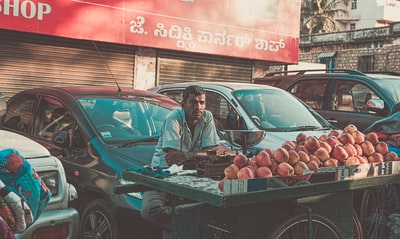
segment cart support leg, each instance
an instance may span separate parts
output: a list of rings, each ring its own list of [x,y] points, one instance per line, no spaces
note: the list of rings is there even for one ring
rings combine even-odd
[[[313,227],[313,213],[312,208],[308,207],[304,205],[299,205],[299,207],[302,207],[306,209],[307,210],[308,222],[308,237],[309,239],[313,239],[314,230]]]

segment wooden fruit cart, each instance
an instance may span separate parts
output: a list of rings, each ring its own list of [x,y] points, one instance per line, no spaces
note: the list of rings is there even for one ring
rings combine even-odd
[[[400,177],[396,175],[391,175],[372,177],[353,180],[331,181],[279,188],[273,188],[258,191],[226,195],[213,191],[206,187],[202,188],[179,184],[178,181],[188,179],[196,181],[195,177],[191,176],[173,176],[177,181],[156,178],[131,171],[123,171],[123,178],[137,183],[117,189],[120,193],[125,192],[151,190],[155,189],[166,192],[174,198],[177,203],[173,215],[173,227],[180,238],[275,238],[363,238],[361,226],[357,214],[361,213],[365,217],[370,217],[378,211],[394,210],[392,203],[396,204],[397,196],[390,195],[393,191],[389,189],[394,185],[400,184]],[[388,238],[381,235],[384,226],[371,220],[365,229],[369,231],[367,238]],[[388,205],[382,207],[382,203]]]
[[[361,167],[341,168],[335,171],[312,174],[305,183],[300,183],[290,186],[282,186],[282,180],[278,178],[251,180],[252,184],[244,189],[237,185],[239,190],[235,192],[223,193],[218,190],[218,181],[203,171],[207,167],[202,164],[201,169],[201,175],[194,176],[182,175],[175,175],[164,178],[158,178],[129,170],[123,171],[123,179],[136,183],[115,188],[116,193],[139,192],[150,190],[157,190],[167,192],[170,196],[173,206],[173,238],[186,239],[251,239],[287,238],[294,239],[345,238],[351,239],[372,238],[377,239],[388,238],[390,233],[387,224],[387,219],[390,214],[396,212],[400,207],[397,185],[400,185],[400,162],[389,162]],[[221,173],[221,165],[217,164],[216,168],[208,167],[215,174],[217,168]],[[215,159],[216,156],[208,156]]]

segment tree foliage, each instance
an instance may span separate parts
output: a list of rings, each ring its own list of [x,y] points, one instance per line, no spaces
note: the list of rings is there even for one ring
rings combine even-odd
[[[340,31],[334,20],[334,16],[348,16],[348,12],[346,8],[350,2],[350,0],[303,0],[302,4],[301,13],[301,17],[303,21],[302,25],[301,34],[325,33]]]

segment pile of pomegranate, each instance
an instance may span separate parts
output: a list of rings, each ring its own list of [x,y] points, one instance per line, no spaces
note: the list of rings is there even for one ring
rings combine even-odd
[[[359,131],[355,125],[349,124],[341,132],[337,130],[332,130],[327,134],[321,135],[320,137],[308,136],[304,133],[299,133],[294,141],[284,141],[280,148],[273,150],[266,148],[251,159],[241,153],[235,156],[231,165],[227,166],[224,170],[225,177],[220,181],[219,186],[220,190],[223,191],[223,181],[233,179],[267,178],[276,176],[281,177],[301,176],[306,174],[302,172],[316,172],[319,167],[334,167],[346,165],[357,165],[367,163],[377,163],[387,161],[394,161],[398,160],[398,155],[394,152],[390,151],[386,142],[380,141],[377,134],[373,132],[365,134]]]

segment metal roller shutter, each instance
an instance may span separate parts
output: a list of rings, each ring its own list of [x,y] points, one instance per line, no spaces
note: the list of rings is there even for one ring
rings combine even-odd
[[[3,30],[0,29],[0,68],[1,92],[5,93],[6,99],[21,90],[38,86],[49,85],[110,85],[114,86],[116,80],[121,87],[128,88],[132,88],[133,84],[134,60],[135,48],[130,46],[111,44],[63,38],[34,34]]]
[[[159,61],[159,73],[158,84],[165,84],[179,82],[213,81],[247,82],[251,82],[252,76],[252,70],[253,62],[250,60],[206,55],[198,54],[193,54],[178,52],[164,51],[160,51],[158,59]]]

